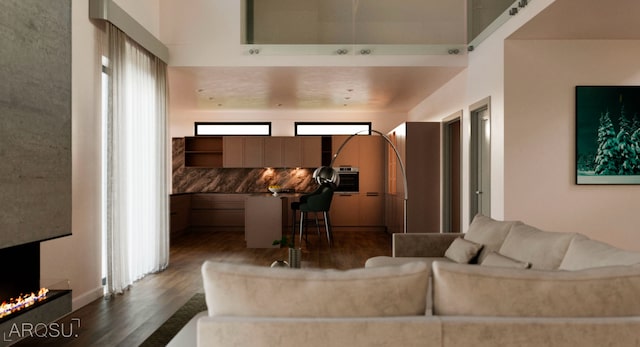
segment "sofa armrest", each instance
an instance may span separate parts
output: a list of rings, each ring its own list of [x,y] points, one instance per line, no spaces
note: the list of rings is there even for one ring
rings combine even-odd
[[[463,237],[464,233],[396,233],[392,235],[392,253],[393,257],[443,257],[447,249],[454,240],[459,237]]]

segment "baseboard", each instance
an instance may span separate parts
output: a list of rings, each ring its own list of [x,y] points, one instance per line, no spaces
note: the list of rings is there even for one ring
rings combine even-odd
[[[80,308],[104,296],[104,288],[101,286],[99,286],[78,296],[74,295],[72,302],[72,311],[75,311]],[[74,293],[75,294],[75,290]]]

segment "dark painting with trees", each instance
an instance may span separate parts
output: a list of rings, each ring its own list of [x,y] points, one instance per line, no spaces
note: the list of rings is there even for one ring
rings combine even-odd
[[[581,184],[640,184],[640,86],[576,86],[576,183]]]

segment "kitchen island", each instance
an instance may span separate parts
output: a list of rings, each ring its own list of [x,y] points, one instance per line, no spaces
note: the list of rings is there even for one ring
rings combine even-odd
[[[275,196],[271,194],[253,194],[246,197],[245,202],[245,237],[247,248],[277,248],[281,246],[273,245],[273,241],[281,239],[287,228],[289,200],[287,197],[281,195]]]

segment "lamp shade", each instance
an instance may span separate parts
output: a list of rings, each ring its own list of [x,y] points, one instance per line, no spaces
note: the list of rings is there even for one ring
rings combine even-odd
[[[321,166],[314,171],[312,176],[318,184],[331,183],[335,184],[337,187],[339,184],[339,176],[337,172],[331,167],[327,166]]]

